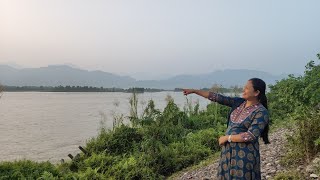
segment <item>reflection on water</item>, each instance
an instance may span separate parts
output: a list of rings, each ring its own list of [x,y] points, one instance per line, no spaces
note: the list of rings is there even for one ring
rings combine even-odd
[[[115,113],[128,115],[129,111],[129,99],[132,94],[124,93],[54,93],[31,92],[5,92],[0,100],[0,161],[20,159],[30,159],[38,161],[45,161],[58,162],[61,158],[68,159],[67,154],[75,154],[79,152],[78,145],[84,145],[87,139],[97,135],[100,124],[102,118],[101,114],[105,114],[106,118],[105,124],[108,128],[112,128],[112,114]],[[153,99],[157,108],[163,110],[166,104],[166,100],[167,95],[172,96],[176,104],[182,109],[186,102],[186,96],[183,96],[182,92],[159,92],[157,93],[144,93],[138,95],[139,103],[139,113],[147,104],[148,100]],[[199,101],[201,110],[205,108],[209,101],[204,98],[194,95],[190,95],[187,100],[194,103]]]

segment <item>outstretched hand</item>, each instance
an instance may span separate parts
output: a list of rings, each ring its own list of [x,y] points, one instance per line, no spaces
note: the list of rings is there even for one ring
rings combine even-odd
[[[194,93],[194,90],[192,89],[183,89],[184,96],[185,95],[186,95]]]

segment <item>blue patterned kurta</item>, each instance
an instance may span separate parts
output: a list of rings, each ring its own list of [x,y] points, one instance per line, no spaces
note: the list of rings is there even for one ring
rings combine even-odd
[[[258,139],[266,126],[269,122],[269,118],[268,111],[262,104],[258,104],[250,106],[245,108],[246,101],[242,98],[232,97],[228,97],[218,94],[214,93],[210,93],[208,98],[212,101],[218,102],[220,104],[229,106],[233,109],[230,115],[228,123],[228,127],[225,134],[228,135],[233,135],[240,134],[245,142],[230,142],[225,143],[222,147],[220,160],[218,170],[218,179],[241,179],[250,180],[252,179],[257,180],[261,180],[260,163],[259,143]]]

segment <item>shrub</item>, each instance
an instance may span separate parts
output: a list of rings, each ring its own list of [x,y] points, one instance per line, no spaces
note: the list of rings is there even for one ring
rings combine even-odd
[[[94,138],[89,141],[88,142],[86,146],[87,150],[91,153],[100,153],[105,152],[117,155],[130,152],[132,151],[135,144],[140,142],[142,140],[142,136],[136,128],[133,128],[126,125],[121,125],[121,126],[117,128],[116,127],[114,131],[107,131],[103,129],[99,133],[98,137]]]
[[[320,130],[320,116],[319,109],[317,110],[320,100],[320,83],[319,79],[320,75],[320,64],[316,65],[314,61],[310,61],[306,66],[306,70],[303,76],[295,77],[291,75],[286,79],[281,80],[274,85],[270,87],[271,91],[268,95],[270,103],[271,114],[271,118],[275,119],[278,124],[280,120],[286,122],[291,126],[290,128],[294,131],[293,135],[288,137],[288,144],[287,146],[288,152],[282,161],[285,165],[294,165],[298,162],[309,162],[320,150],[319,144]],[[318,54],[318,58],[320,59],[320,54]]]
[[[211,128],[203,130],[199,130],[198,132],[193,133],[189,133],[186,137],[186,142],[189,144],[193,144],[197,143],[201,145],[205,146],[209,148],[213,151],[219,151],[220,149],[219,143],[218,142],[218,138],[222,135],[224,134],[224,127],[223,129],[221,125],[220,127],[215,128]]]
[[[211,153],[210,149],[198,143],[194,144],[190,144],[179,142],[174,142],[165,147],[161,147],[160,151],[155,158],[155,164],[152,166],[157,166],[157,170],[159,174],[166,176],[191,165],[195,163],[199,162],[209,155]]]
[[[0,165],[0,179],[36,179],[44,174],[45,175],[49,175],[49,173],[53,176],[58,176],[59,172],[58,171],[54,165],[48,162],[43,162],[39,163],[28,160],[19,160],[21,161],[7,162],[1,162]]]
[[[108,170],[106,174],[107,174],[109,178],[120,179],[138,179],[136,180],[145,179],[159,179],[159,176],[149,167],[144,165],[142,157],[144,157],[139,154],[135,154],[139,156],[132,155],[124,158],[116,164],[115,164]]]

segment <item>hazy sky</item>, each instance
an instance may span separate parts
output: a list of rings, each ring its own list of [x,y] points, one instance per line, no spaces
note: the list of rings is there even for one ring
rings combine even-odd
[[[24,67],[38,67],[50,64],[73,64],[81,68],[91,70],[100,70],[120,74],[150,73],[150,77],[163,74],[195,74],[206,73],[222,69],[253,69],[265,71],[275,74],[288,73],[303,73],[305,64],[310,60],[316,60],[316,54],[320,52],[320,0],[299,1],[295,0],[270,0],[266,1],[246,0],[222,1],[208,0],[45,0],[0,0],[0,63],[15,63]]]

